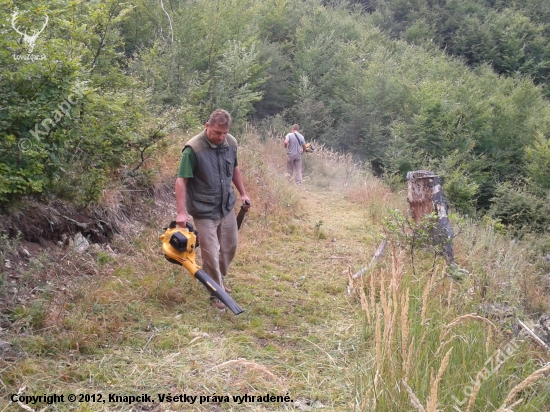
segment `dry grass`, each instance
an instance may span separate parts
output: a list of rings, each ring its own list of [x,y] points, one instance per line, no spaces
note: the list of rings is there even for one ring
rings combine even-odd
[[[163,393],[201,395],[284,395],[288,392],[294,402],[271,404],[205,403],[201,405],[155,404],[153,410],[241,411],[296,410],[308,403],[333,411],[385,411],[408,410],[452,410],[455,397],[475,378],[475,393],[466,399],[470,410],[494,410],[496,405],[507,406],[521,392],[524,397],[518,411],[547,404],[549,396],[545,391],[536,391],[544,372],[534,373],[531,348],[523,343],[524,354],[514,354],[490,380],[483,381],[479,372],[490,355],[505,339],[493,331],[495,324],[470,315],[476,304],[469,289],[479,294],[483,286],[475,275],[459,284],[446,277],[443,264],[420,255],[417,262],[419,277],[414,276],[406,256],[389,235],[390,251],[363,277],[354,281],[350,275],[367,265],[380,242],[381,222],[388,209],[404,209],[404,194],[393,194],[346,155],[332,154],[324,146],[306,160],[309,179],[300,188],[287,182],[284,175],[285,153],[274,132],[261,143],[251,128],[240,149],[239,161],[253,206],[240,232],[240,246],[229,276],[234,299],[247,310],[239,317],[210,308],[205,289],[180,268],[165,261],[159,250],[158,235],[174,215],[173,178],[184,138],[175,136],[165,161],[155,160],[161,171],[152,202],[143,204],[143,218],[137,222],[124,216],[125,192],[107,191],[102,204],[106,214],[120,217],[121,233],[115,236],[113,245],[91,249],[84,254],[67,253],[61,261],[45,257],[31,270],[52,272],[51,284],[41,285],[36,302],[18,306],[8,335],[2,335],[25,353],[16,361],[0,360],[0,412],[20,409],[4,399],[26,385],[26,394],[59,393],[114,393],[126,395]],[[484,248],[457,241],[457,259],[468,268],[480,268]],[[88,403],[79,407],[86,411],[144,410],[152,405],[104,404]],[[506,252],[490,251],[495,267],[510,262],[517,250],[509,244]],[[484,283],[487,296],[496,296],[498,283],[492,277]],[[509,278],[524,265],[502,269]],[[497,270],[487,267],[486,276],[497,276]],[[497,238],[491,238],[491,246],[502,247]],[[489,235],[479,241],[488,243]]]
[[[472,392],[469,398],[467,407],[466,412],[471,412],[475,404],[475,401],[481,387],[483,370],[481,370],[476,376],[475,384]]]
[[[83,256],[94,275],[84,279],[75,275],[67,293],[45,294],[39,310],[43,329],[33,328],[28,314],[10,339],[27,354],[12,364],[1,361],[3,395],[27,385],[27,394],[52,393],[117,393],[130,395],[141,393],[183,393],[199,395],[289,394],[293,400],[318,402],[331,410],[346,410],[355,377],[351,367],[356,349],[358,324],[353,313],[361,309],[352,307],[345,291],[347,278],[339,275],[351,266],[358,270],[364,263],[365,237],[375,238],[363,223],[363,209],[357,205],[351,208],[343,198],[334,199],[330,194],[306,183],[300,190],[287,182],[276,166],[285,151],[273,142],[260,143],[251,136],[241,148],[239,160],[253,205],[241,231],[241,243],[231,271],[231,283],[235,300],[247,310],[238,317],[226,312],[220,313],[209,306],[206,291],[184,271],[166,262],[160,254],[158,236],[166,224],[173,218],[175,205],[169,202],[170,191],[163,192],[152,220],[140,221],[135,232],[122,233],[116,237],[111,251],[105,247],[69,259],[73,263]],[[194,405],[193,410],[290,410],[295,409],[292,402],[273,405],[231,403]],[[114,190],[105,194],[104,208],[114,214],[122,195]],[[131,405],[101,405],[88,403],[87,410],[131,410]],[[327,222],[327,239],[320,239],[314,225],[320,221]],[[159,410],[189,410],[184,404],[162,404]],[[51,263],[51,268],[63,267],[66,262]],[[172,169],[166,185],[174,179]],[[173,151],[180,152],[179,142]]]
[[[530,387],[537,381],[546,373],[550,372],[550,362],[548,364],[534,372],[513,388],[507,396],[499,410],[505,409],[510,402],[522,391]],[[508,407],[508,408],[512,409],[512,406]]]
[[[503,389],[508,387],[510,376],[521,374],[519,369],[529,349],[523,354],[515,353],[495,366],[499,356],[495,350],[505,342],[496,325],[488,319],[475,314],[458,315],[463,303],[451,301],[449,289],[456,294],[462,293],[451,286],[451,280],[440,275],[445,271],[444,265],[435,265],[418,278],[408,266],[401,252],[392,242],[391,254],[379,270],[370,273],[369,288],[362,282],[350,283],[355,288],[364,288],[360,291],[353,290],[351,295],[356,297],[365,313],[365,321],[372,334],[367,335],[366,346],[374,348],[365,354],[358,372],[362,378],[358,393],[367,393],[365,388],[375,388],[369,399],[361,399],[358,408],[369,405],[371,410],[382,411],[407,410],[411,406],[420,411],[452,410],[462,405],[469,410],[489,410],[507,397]],[[529,408],[544,404],[548,399],[548,393],[530,390]],[[534,375],[525,384],[516,386],[521,391],[536,383]],[[470,387],[471,375],[475,376],[475,383]],[[507,398],[512,402],[514,393]],[[540,378],[544,372],[539,372],[536,376]]]
[[[416,396],[412,390],[408,385],[405,380],[402,382],[406,389],[410,399],[412,405],[420,412],[425,412],[425,409]]]
[[[277,383],[279,390],[284,392],[287,388],[285,384],[284,379],[274,374],[266,368],[266,367],[255,362],[250,362],[243,358],[238,358],[240,359],[226,361],[221,364],[214,366],[205,372],[208,372],[222,368],[230,367],[236,367],[240,370],[239,377],[244,375],[242,371],[243,367],[248,371],[258,372],[265,375]]]
[[[442,379],[443,375],[447,369],[453,349],[454,348],[450,348],[443,359],[440,366],[437,375],[434,377],[432,374],[430,381],[430,393],[428,397],[426,411],[429,412],[436,412],[438,404],[438,395],[439,385]]]
[[[460,316],[454,319],[448,324],[443,328],[440,337],[440,341],[444,342],[453,327],[468,320],[473,320],[484,323],[490,326],[490,328],[498,333],[498,328],[494,324],[494,323],[487,319],[483,317],[473,314],[469,314]]]
[[[537,248],[536,239],[532,238],[525,241],[520,241],[498,233],[491,227],[475,221],[468,221],[461,223],[453,223],[459,234],[454,243],[457,262],[471,273],[465,281],[465,287],[472,290],[469,300],[489,302],[506,302],[510,314],[519,316],[543,313],[550,309],[550,297],[548,283],[543,282],[547,271],[542,265],[543,261],[542,256],[536,254]]]

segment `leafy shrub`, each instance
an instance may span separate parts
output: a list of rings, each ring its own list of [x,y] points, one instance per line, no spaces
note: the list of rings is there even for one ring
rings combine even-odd
[[[492,218],[500,220],[503,224],[507,225],[512,232],[520,235],[526,232],[533,231],[541,233],[547,232],[550,225],[550,205],[547,199],[543,199],[532,194],[523,187],[515,187],[510,183],[503,183],[496,187],[495,196],[492,200],[493,202],[488,214]]]

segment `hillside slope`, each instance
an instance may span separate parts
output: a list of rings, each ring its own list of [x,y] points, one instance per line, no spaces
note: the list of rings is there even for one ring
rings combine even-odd
[[[376,247],[376,233],[366,224],[365,207],[349,202],[333,188],[320,189],[311,184],[293,188],[280,174],[279,183],[288,196],[287,210],[281,215],[270,210],[268,191],[258,196],[240,233],[240,246],[231,271],[230,283],[234,299],[247,310],[237,318],[229,311],[220,312],[210,307],[206,290],[183,270],[167,262],[161,254],[158,236],[174,213],[165,202],[159,227],[149,228],[126,244],[116,238],[111,247],[89,251],[87,258],[71,251],[66,262],[88,260],[96,267],[95,276],[75,276],[64,286],[56,285],[57,290],[46,289],[33,304],[16,308],[11,327],[4,335],[25,354],[14,362],[2,361],[3,395],[15,393],[24,386],[26,395],[51,394],[102,394],[108,402],[108,394],[130,395],[151,394],[157,403],[134,404],[86,402],[86,410],[189,410],[189,405],[159,401],[157,394],[175,394],[229,396],[230,402],[194,404],[192,410],[254,410],[291,409],[315,403],[331,410],[344,410],[353,403],[354,373],[353,354],[358,348],[356,311],[360,309],[347,294],[348,271],[361,266]],[[286,402],[252,403],[233,401],[232,396],[268,394],[287,398]],[[71,403],[59,403],[54,406],[60,410],[69,410]],[[6,396],[8,410],[19,410]],[[37,410],[46,405],[30,405]],[[276,194],[284,202],[284,196]]]
[[[247,311],[238,316],[211,308],[205,288],[180,268],[167,262],[161,254],[158,236],[174,215],[174,199],[169,192],[150,202],[157,215],[149,221],[135,222],[134,234],[115,235],[110,246],[95,246],[80,254],[74,249],[63,250],[54,261],[44,256],[34,259],[25,274],[51,272],[50,279],[36,288],[36,298],[13,309],[9,328],[1,331],[0,339],[10,342],[14,356],[0,358],[0,411],[22,410],[11,395],[64,395],[64,402],[48,405],[45,398],[29,406],[32,410],[139,411],[193,410],[200,411],[257,411],[280,410],[409,410],[417,402],[449,410],[499,347],[512,341],[523,350],[514,351],[473,397],[477,410],[496,410],[514,386],[540,367],[545,356],[527,342],[502,333],[504,327],[479,316],[452,320],[477,308],[479,290],[485,289],[486,299],[495,295],[489,269],[483,286],[475,273],[460,283],[448,278],[440,261],[415,250],[416,261],[398,228],[386,225],[385,235],[394,242],[377,269],[365,275],[365,285],[357,281],[348,291],[349,275],[368,265],[380,241],[384,219],[392,209],[404,209],[403,192],[395,194],[354,167],[349,158],[320,149],[305,160],[306,183],[300,187],[286,181],[282,171],[284,153],[275,139],[262,143],[250,138],[241,146],[241,164],[253,206],[240,232],[240,244],[229,281],[234,299]],[[482,238],[465,230],[456,254],[470,270],[479,268],[478,253],[492,260],[487,244],[498,245],[494,237]],[[548,382],[542,378],[540,386],[527,386],[523,410],[543,410],[549,399]],[[508,251],[494,261],[500,264],[519,256]],[[432,390],[437,370],[439,392]],[[77,402],[68,402],[68,394],[77,394]],[[165,165],[177,162],[178,150]],[[170,187],[173,179],[168,177],[164,185]],[[128,398],[145,394],[151,398]],[[477,245],[467,243],[473,236]]]

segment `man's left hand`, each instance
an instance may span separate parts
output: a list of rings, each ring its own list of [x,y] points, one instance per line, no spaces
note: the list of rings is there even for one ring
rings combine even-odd
[[[245,195],[246,196],[241,196],[241,199],[243,207],[247,210],[249,209],[251,205],[251,201],[249,197]]]

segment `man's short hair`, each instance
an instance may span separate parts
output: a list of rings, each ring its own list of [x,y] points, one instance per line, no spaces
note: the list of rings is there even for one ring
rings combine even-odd
[[[292,131],[293,130],[299,131],[299,126],[298,124],[294,124],[292,127]]]
[[[232,119],[231,116],[228,111],[227,111],[223,109],[217,109],[213,112],[212,112],[210,116],[208,121],[209,125],[214,125],[231,127],[232,123]]]

